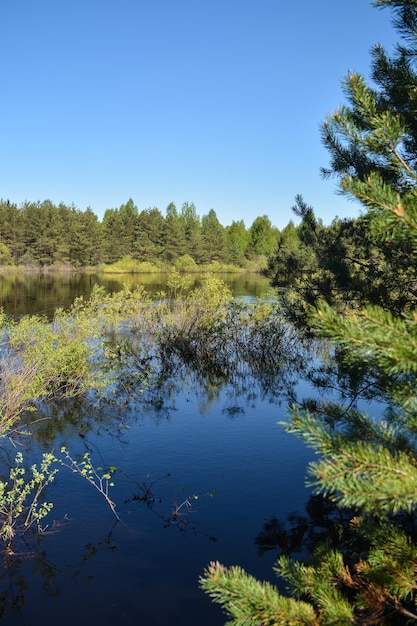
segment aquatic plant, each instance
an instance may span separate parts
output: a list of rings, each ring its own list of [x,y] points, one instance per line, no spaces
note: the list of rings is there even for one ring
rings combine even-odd
[[[42,460],[39,469],[35,464],[30,467],[31,476],[26,480],[26,471],[23,465],[23,453],[17,452],[15,459],[15,464],[10,469],[8,480],[0,481],[0,537],[6,545],[6,553],[10,554],[12,542],[17,532],[24,534],[31,528],[35,527],[39,533],[43,530],[41,522],[53,507],[53,503],[40,500],[45,489],[54,479],[58,469],[51,469],[52,465],[58,461],[53,454],[47,453],[43,454]]]

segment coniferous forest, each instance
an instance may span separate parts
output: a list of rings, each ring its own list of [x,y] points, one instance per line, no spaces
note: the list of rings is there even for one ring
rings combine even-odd
[[[193,203],[185,202],[179,212],[173,202],[167,207],[165,216],[155,207],[139,211],[131,198],[117,209],[107,209],[101,222],[93,211],[88,208],[84,211],[62,203],[57,206],[48,200],[34,203],[26,202],[19,206],[7,200],[0,201],[0,266],[56,266],[69,265],[75,268],[113,264],[128,258],[140,263],[150,263],[158,266],[177,263],[181,270],[181,261],[187,270],[192,270],[195,263],[199,266],[215,262],[242,267],[254,266],[259,259],[264,260],[275,251],[280,234],[266,215],[257,217],[249,228],[241,220],[224,228],[213,209],[200,218]]]
[[[389,250],[368,237],[364,218],[334,219],[330,225],[324,225],[301,195],[297,195],[292,209],[297,225],[292,220],[280,231],[266,215],[257,217],[248,228],[242,219],[223,227],[214,210],[200,217],[194,204],[185,202],[179,211],[172,202],[164,214],[156,207],[139,211],[132,198],[116,209],[107,209],[101,221],[91,209],[82,210],[61,203],[57,206],[48,200],[40,202],[26,202],[19,206],[7,200],[0,200],[0,267],[51,268],[96,268],[118,264],[119,271],[145,271],[174,265],[180,271],[189,272],[214,263],[221,267],[231,267],[264,272],[274,285],[303,282],[303,298],[313,304],[315,293],[322,293],[327,288],[326,296],[335,299],[341,292],[350,303],[359,294],[373,289],[370,278],[391,272],[391,284],[384,287],[394,297],[393,285],[404,296],[414,271],[407,262],[407,252],[395,256],[396,270],[401,266],[403,280],[398,283],[398,272],[393,270]],[[372,297],[376,302],[389,295],[375,292]]]

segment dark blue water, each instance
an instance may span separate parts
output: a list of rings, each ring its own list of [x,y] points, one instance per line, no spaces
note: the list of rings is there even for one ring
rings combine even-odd
[[[0,620],[2,624],[36,626],[54,622],[67,626],[77,623],[101,626],[222,625],[227,619],[199,588],[198,581],[208,563],[217,560],[226,565],[240,565],[257,578],[277,582],[272,569],[278,554],[277,548],[260,553],[257,542],[266,522],[274,518],[285,520],[287,515],[295,511],[302,512],[311,492],[305,486],[306,467],[313,454],[297,439],[287,434],[278,423],[286,417],[287,397],[266,390],[251,380],[248,389],[237,391],[231,387],[204,390],[186,379],[178,392],[155,408],[140,401],[92,409],[81,417],[74,406],[61,421],[55,416],[34,426],[32,436],[18,438],[15,443],[29,461],[39,463],[43,451],[59,453],[63,443],[74,457],[89,451],[94,467],[117,466],[111,494],[121,520],[117,521],[103,497],[78,475],[61,468],[55,482],[48,487],[47,500],[54,502],[45,532],[39,539],[28,536],[26,545],[19,543],[17,553],[6,560],[0,576]],[[300,380],[298,387],[299,396],[311,395],[312,389]],[[2,453],[14,455],[14,448],[5,440]]]
[[[302,507],[309,495],[304,486],[306,465],[312,454],[300,442],[285,433],[277,423],[284,415],[284,408],[268,400],[259,399],[248,403],[243,412],[228,411],[227,389],[208,407],[189,389],[177,398],[175,410],[161,416],[158,411],[115,415],[114,421],[82,437],[69,427],[55,439],[54,449],[58,452],[63,442],[73,455],[89,450],[96,466],[117,465],[112,494],[122,521],[117,522],[102,496],[77,475],[61,469],[55,483],[50,486],[47,496],[55,502],[48,530],[34,550],[43,553],[19,560],[19,573],[24,583],[24,606],[15,608],[10,603],[17,592],[15,567],[3,572],[2,588],[8,595],[3,623],[34,625],[43,623],[46,615],[63,626],[81,619],[85,624],[124,625],[224,624],[222,613],[198,588],[198,578],[211,560],[218,560],[227,565],[238,564],[257,577],[274,581],[272,567],[277,554],[274,550],[259,557],[255,541],[265,522],[275,516],[282,517]],[[174,518],[173,510],[187,500],[180,514]],[[144,485],[149,488],[147,503],[143,501]]]

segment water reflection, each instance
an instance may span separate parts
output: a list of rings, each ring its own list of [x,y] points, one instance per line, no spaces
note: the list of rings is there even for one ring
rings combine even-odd
[[[174,343],[142,341],[141,324],[122,334],[109,335],[105,350],[112,368],[119,373],[110,395],[98,398],[93,395],[61,403],[51,402],[24,417],[32,435],[12,442],[24,450],[28,465],[46,451],[58,452],[64,444],[76,459],[88,452],[97,468],[115,465],[113,496],[121,522],[115,524],[105,501],[78,476],[62,469],[45,496],[54,502],[53,516],[45,535],[25,537],[26,547],[16,545],[15,555],[5,555],[2,583],[3,623],[39,625],[47,618],[68,626],[78,619],[102,626],[114,624],[173,624],[209,626],[225,623],[222,614],[198,588],[198,579],[208,562],[215,559],[228,564],[239,563],[258,578],[276,582],[272,570],[277,550],[287,553],[309,551],[317,541],[334,541],[332,531],[337,521],[334,511],[312,496],[305,486],[305,469],[313,454],[276,424],[284,419],[287,402],[310,394],[319,406],[321,390],[329,383],[336,393],[348,393],[348,380],[317,358],[317,343],[301,340],[273,313],[267,324],[253,324],[252,334],[238,331],[238,317],[242,312],[237,303],[222,330],[208,340],[205,351],[190,350],[184,335]],[[2,446],[9,456],[6,467],[15,448]],[[293,514],[307,503],[307,514]],[[267,520],[259,533],[260,520]],[[356,399],[360,394],[358,384],[355,388]],[[312,383],[320,385],[318,395]]]
[[[113,552],[116,548],[113,538],[114,525],[103,539],[85,545],[78,556],[73,555],[70,561],[60,559],[59,561],[49,556],[47,548],[48,540],[52,534],[56,534],[67,531],[65,519],[62,523],[56,523],[42,535],[31,536],[27,538],[19,553],[5,554],[3,560],[3,567],[0,571],[0,621],[7,623],[29,623],[25,618],[25,611],[27,599],[33,593],[41,593],[46,599],[58,601],[59,597],[68,586],[74,586],[91,584],[92,578],[90,574],[85,571],[87,565],[101,552],[106,551]],[[34,615],[30,620],[31,624],[39,623]]]
[[[304,514],[298,511],[291,512],[284,520],[274,516],[265,522],[262,529],[255,539],[257,550],[260,556],[272,550],[279,554],[283,554],[300,558],[305,558],[320,546],[325,545],[331,546],[335,549],[347,541],[347,533],[352,519],[354,515],[354,511],[350,509],[343,509],[321,495],[313,495],[308,499]]]
[[[73,302],[75,298],[81,296],[85,298],[89,297],[95,285],[104,286],[109,292],[120,291],[126,285],[133,289],[143,284],[150,294],[155,294],[166,288],[167,274],[113,274],[57,273],[7,273],[0,275],[0,305],[6,313],[15,317],[30,314],[41,314],[52,317],[56,308],[61,307],[67,309]],[[270,281],[257,274],[225,274],[220,277],[230,289],[235,296],[260,296],[268,290]],[[201,275],[192,275],[190,290],[201,283]]]

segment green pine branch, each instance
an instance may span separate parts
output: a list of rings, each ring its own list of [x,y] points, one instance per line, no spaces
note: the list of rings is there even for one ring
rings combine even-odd
[[[237,566],[227,568],[217,562],[211,562],[200,579],[201,588],[212,598],[214,602],[222,606],[230,620],[228,624],[235,626],[318,626],[320,623],[313,607],[308,603],[281,596],[275,587],[267,582],[261,582],[249,575],[241,568]]]
[[[313,322],[316,328],[325,336],[329,337],[333,341],[341,344],[355,351],[357,357],[374,364],[389,375],[417,373],[417,311],[412,311],[401,316],[394,316],[390,311],[386,311],[379,307],[373,307],[369,306],[349,318],[344,318],[323,301],[319,307],[317,316]]]

